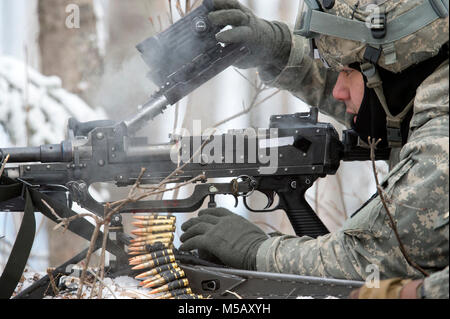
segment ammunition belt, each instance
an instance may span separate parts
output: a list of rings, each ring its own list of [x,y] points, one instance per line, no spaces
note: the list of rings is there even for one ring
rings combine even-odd
[[[158,299],[204,299],[202,295],[194,294],[190,288],[189,281],[184,271],[179,265],[174,254],[173,245],[174,233],[176,229],[176,217],[172,216],[153,214],[147,215],[137,215],[132,217],[137,220],[131,224],[136,227],[131,233],[138,236],[131,240],[128,248],[128,252],[132,257],[129,258],[129,263],[133,270],[143,270],[143,272],[134,277],[140,281],[140,286],[148,290],[148,295],[153,298]]]

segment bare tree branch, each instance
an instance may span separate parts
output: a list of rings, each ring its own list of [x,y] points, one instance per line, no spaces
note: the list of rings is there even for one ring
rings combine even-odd
[[[409,264],[413,267],[419,271],[425,276],[429,276],[429,274],[421,267],[411,259],[404,246],[399,235],[396,224],[388,208],[383,192],[383,188],[380,186],[377,174],[377,171],[375,163],[375,152],[377,145],[381,142],[381,138],[376,141],[369,136],[368,140],[370,148],[370,159],[371,157],[373,171],[376,183],[377,191],[389,219],[389,224],[393,230],[401,251],[403,255]]]

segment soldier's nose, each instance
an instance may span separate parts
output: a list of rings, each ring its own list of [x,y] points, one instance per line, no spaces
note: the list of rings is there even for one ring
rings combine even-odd
[[[350,91],[342,71],[339,75],[335,85],[332,93],[334,98],[337,100],[341,101],[345,101],[350,99]]]

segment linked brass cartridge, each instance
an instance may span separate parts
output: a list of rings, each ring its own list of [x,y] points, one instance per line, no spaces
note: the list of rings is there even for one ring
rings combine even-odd
[[[131,231],[131,233],[139,236],[145,234],[145,235],[150,234],[155,234],[165,232],[174,232],[176,228],[175,225],[157,225],[159,226],[155,226],[140,228],[136,229]]]
[[[183,289],[178,289],[171,291],[163,293],[156,294],[154,297],[156,298],[154,299],[167,299],[180,295],[188,294],[192,294],[192,292],[191,288],[181,288]]]
[[[151,277],[164,272],[168,270],[173,269],[178,267],[178,264],[176,263],[169,263],[171,264],[167,264],[159,266],[153,269],[143,273],[136,276],[135,279],[142,279],[147,277]]]
[[[169,283],[162,286],[149,292],[149,294],[155,294],[159,293],[164,292],[175,290],[186,287],[189,285],[187,278],[183,278],[175,281],[169,282]]]
[[[150,277],[146,279],[142,282],[139,284],[142,286],[144,286],[156,280],[167,277],[171,272],[176,272],[180,270],[181,270],[177,264],[175,263],[176,264],[175,268],[167,270]],[[171,280],[166,281],[169,282],[173,280]],[[176,278],[179,279],[181,278]]]
[[[171,299],[203,299],[205,298],[201,295],[191,294],[183,294],[185,295],[180,295],[169,298]]]
[[[158,276],[161,278],[156,278],[155,280],[148,282],[144,284],[144,288],[155,288],[162,285],[166,284],[179,279],[181,279],[186,276],[185,275],[184,271],[180,269],[174,269],[173,271],[169,271]]]
[[[171,256],[166,256],[162,257],[143,263],[140,264],[133,267],[132,266],[132,270],[136,270],[148,268],[152,268],[152,267],[164,265],[170,263],[175,262],[175,256],[173,255],[169,255]]]
[[[168,256],[173,255],[173,250],[171,249],[164,249],[166,250],[162,250],[143,255],[142,255],[135,257],[129,259],[129,264],[131,265],[135,265],[148,261],[156,259],[160,257]]]
[[[132,225],[136,227],[143,228],[149,226],[164,225],[169,224],[167,225],[171,225],[175,224],[176,221],[173,219],[153,219],[149,220],[143,220],[132,222]]]
[[[174,221],[176,220],[176,216],[171,216],[163,215],[154,214],[150,215],[134,215],[133,218],[139,220],[174,220]]]
[[[132,243],[128,246],[130,248],[135,247],[139,247],[144,246],[149,244],[152,245],[158,243],[158,242],[167,244],[172,243],[172,239],[169,237],[165,237],[167,238],[161,238],[146,240],[140,242]]]
[[[136,243],[148,240],[160,239],[164,238],[168,238],[173,239],[174,237],[174,236],[173,232],[167,232],[163,233],[153,234],[141,236],[130,240],[131,243]]]

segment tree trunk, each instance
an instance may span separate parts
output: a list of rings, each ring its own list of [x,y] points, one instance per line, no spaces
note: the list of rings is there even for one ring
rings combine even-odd
[[[97,33],[96,17],[94,13],[93,0],[40,0],[38,6],[40,29],[39,43],[41,52],[41,72],[46,75],[55,75],[61,78],[63,87],[73,93],[80,95],[88,104],[92,106],[91,96],[94,91],[103,68],[102,59],[99,53],[99,44]]]
[[[61,78],[63,86],[65,89],[78,95],[91,105],[92,90],[96,87],[102,68],[102,60],[99,52],[96,29],[96,18],[91,0],[39,0],[38,5],[39,22],[40,26],[39,42],[41,54],[41,72],[46,75],[55,75]],[[55,224],[49,220],[47,227],[49,242],[49,265],[57,266],[72,257],[81,250],[88,246],[88,242],[69,231],[64,232],[52,230]],[[72,8],[79,9],[79,28],[77,28],[77,12]]]

